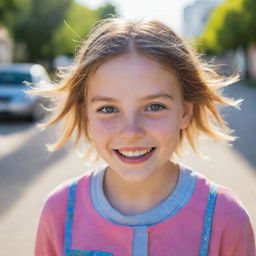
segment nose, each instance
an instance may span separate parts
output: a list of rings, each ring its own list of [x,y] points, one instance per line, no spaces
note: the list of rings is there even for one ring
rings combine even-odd
[[[145,127],[144,129],[143,123],[140,117],[136,116],[131,116],[133,117],[128,117],[123,119],[122,123],[123,123],[120,130],[120,138],[122,139],[130,142],[137,141],[145,136]]]

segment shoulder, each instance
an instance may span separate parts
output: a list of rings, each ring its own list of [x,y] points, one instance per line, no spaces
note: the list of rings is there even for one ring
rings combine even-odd
[[[63,217],[63,215],[66,211],[67,203],[70,189],[73,184],[77,184],[77,187],[80,187],[87,182],[89,182],[90,174],[91,173],[87,173],[83,175],[66,181],[59,185],[50,192],[47,196],[44,203],[42,213],[43,213],[49,216],[49,213],[52,217],[56,218]]]
[[[234,230],[237,228],[243,228],[247,226],[250,222],[249,216],[247,211],[241,200],[237,194],[229,188],[223,186],[219,186],[217,194],[216,207],[215,205],[216,210],[216,214],[221,224],[225,226],[226,228],[230,228]]]
[[[213,218],[213,223],[212,238],[214,242],[212,248],[219,244],[221,249],[221,255],[255,255],[255,242],[254,233],[251,221],[248,213],[241,200],[235,192],[228,188],[223,186],[219,186],[217,196],[215,208]]]
[[[215,205],[214,216],[215,221],[219,222],[223,227],[231,227],[235,228],[234,225],[238,228],[240,228],[245,225],[248,225],[250,222],[249,216],[247,211],[241,200],[237,194],[229,188],[215,183],[213,182],[203,175],[193,171],[193,175],[196,175],[197,179],[198,186],[197,187],[199,192],[208,196],[210,191],[210,187],[214,185],[217,186],[217,193]]]
[[[37,231],[36,240],[36,255],[61,255],[63,247],[63,238],[65,230],[66,212],[69,194],[70,189],[73,183],[77,183],[77,191],[82,189],[84,183],[89,182],[89,176],[87,174],[80,177],[66,181],[57,187],[49,193],[43,205]]]
[[[217,194],[216,198],[215,209],[216,215],[222,219],[226,223],[233,223],[238,221],[243,223],[248,221],[248,214],[241,200],[237,194],[229,188],[215,183],[208,178],[202,174],[194,170],[190,167],[183,164],[183,169],[185,169],[189,175],[194,177],[196,180],[196,184],[194,193],[197,202],[198,200],[203,204],[207,203],[210,191],[210,187],[214,185],[217,186]]]

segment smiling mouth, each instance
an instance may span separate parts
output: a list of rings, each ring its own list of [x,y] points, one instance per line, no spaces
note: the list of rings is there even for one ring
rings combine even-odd
[[[115,149],[114,151],[116,155],[117,155],[119,159],[126,163],[136,164],[141,163],[145,161],[150,158],[153,153],[154,152],[156,148],[154,147],[151,148],[143,150],[129,151],[119,150]]]
[[[143,156],[149,153],[153,150],[154,150],[154,147],[151,148],[143,150],[138,150],[134,151],[124,150],[126,151],[122,150],[116,150],[117,152],[123,156],[130,158],[139,157]]]

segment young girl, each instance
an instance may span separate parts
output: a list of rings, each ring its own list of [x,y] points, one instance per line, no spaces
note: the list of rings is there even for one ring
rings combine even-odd
[[[158,21],[131,22],[117,18],[111,18],[98,23],[78,50],[74,65],[64,75],[57,86],[35,92],[50,96],[58,96],[55,115],[46,127],[63,120],[64,129],[59,141],[49,149],[56,150],[65,144],[72,134],[76,133],[76,144],[83,139],[107,163],[98,169],[61,185],[50,194],[45,203],[38,228],[35,251],[36,256],[74,255],[155,256],[194,256],[201,255],[218,256],[255,256],[255,241],[251,223],[245,209],[233,193],[228,189],[217,185],[189,168],[174,160],[174,153],[182,154],[182,144],[186,139],[197,153],[196,143],[201,132],[217,140],[234,140],[227,126],[218,112],[217,105],[228,105],[237,106],[238,102],[221,95],[221,88],[238,80],[236,76],[222,78],[208,65],[201,60],[170,28]]]

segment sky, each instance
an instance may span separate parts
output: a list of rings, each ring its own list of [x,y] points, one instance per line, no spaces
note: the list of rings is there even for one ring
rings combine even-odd
[[[121,16],[128,18],[134,19],[149,18],[155,18],[160,20],[164,22],[168,25],[172,27],[172,29],[179,33],[182,33],[182,29],[183,11],[184,7],[191,4],[197,0],[109,0],[109,2],[117,6],[117,9]],[[76,0],[79,2],[84,4],[90,8],[96,8],[104,4],[107,0]]]

